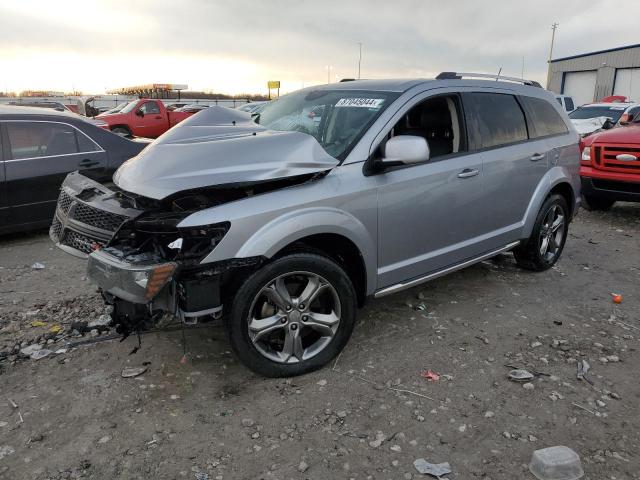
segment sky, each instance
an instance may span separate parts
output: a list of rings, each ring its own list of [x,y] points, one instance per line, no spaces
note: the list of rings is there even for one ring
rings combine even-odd
[[[559,22],[553,58],[637,43],[640,1],[632,0],[309,0],[0,0],[0,91],[42,90],[71,91],[99,94],[113,88],[152,83],[186,83],[190,89],[234,94],[247,93],[266,93],[267,80],[281,80],[282,92],[357,76],[359,41],[362,45],[361,78],[431,78],[441,71],[486,72],[521,77],[524,58],[524,76],[545,83],[552,23]]]

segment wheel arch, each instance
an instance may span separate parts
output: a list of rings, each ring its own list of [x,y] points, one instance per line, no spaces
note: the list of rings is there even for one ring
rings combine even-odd
[[[302,252],[316,253],[328,257],[342,267],[350,278],[356,292],[359,306],[364,304],[367,294],[367,270],[364,258],[355,243],[345,236],[333,233],[321,233],[303,237],[285,246],[275,254],[274,258],[279,258],[288,254]]]
[[[576,191],[571,181],[571,177],[562,169],[551,169],[539,184],[534,193],[525,214],[523,222],[522,238],[525,239],[530,236],[534,226],[537,215],[544,201],[551,195],[556,193],[562,195],[565,199],[570,209],[569,218],[573,218],[579,205],[577,199]]]

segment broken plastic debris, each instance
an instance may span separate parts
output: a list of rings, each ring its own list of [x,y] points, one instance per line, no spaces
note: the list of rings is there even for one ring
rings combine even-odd
[[[532,457],[529,467],[531,473],[540,480],[578,480],[584,476],[584,472],[582,467],[580,458],[577,453],[565,446],[555,446],[534,451]]]
[[[421,376],[429,381],[437,381],[440,379],[440,375],[436,373],[431,370],[428,370],[421,373]]]
[[[39,360],[48,356],[54,352],[51,350],[45,349],[41,349],[34,352],[30,355],[30,358],[34,360]]]
[[[586,374],[589,372],[590,367],[589,363],[585,360],[582,360],[577,363],[577,378],[579,379],[583,379],[587,381],[590,381],[586,378]]]
[[[54,325],[49,328],[49,332],[52,333],[56,334],[60,332],[62,329],[63,328],[59,325]]]
[[[140,375],[141,375],[147,371],[147,367],[127,367],[122,370],[121,375],[124,378],[129,378],[136,377]]]
[[[47,322],[41,321],[33,321],[32,323],[31,321],[31,326],[34,327],[43,327],[48,325]]]
[[[20,352],[23,356],[30,357],[35,352],[42,349],[42,346],[38,344],[32,344],[20,350]]]
[[[514,369],[509,372],[508,376],[510,380],[518,382],[527,382],[533,379],[534,375],[528,371],[523,369]]]
[[[45,269],[45,265],[39,262],[34,262],[36,263],[32,264],[31,268],[35,270]]]
[[[622,303],[622,299],[623,299],[622,295],[617,293],[611,293],[613,303],[619,304]]]
[[[419,473],[424,474],[428,474],[434,476],[438,478],[444,475],[451,473],[452,471],[448,462],[437,464],[428,463],[425,459],[421,458],[414,461],[414,466]]]
[[[427,309],[426,304],[422,302],[414,306],[414,309],[418,311],[423,311]]]
[[[182,247],[183,242],[183,238],[179,238],[168,244],[168,248],[173,249],[180,250]]]

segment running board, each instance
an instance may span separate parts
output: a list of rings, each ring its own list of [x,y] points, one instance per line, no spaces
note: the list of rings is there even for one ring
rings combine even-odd
[[[444,269],[404,283],[400,283],[381,289],[374,294],[375,298],[383,297],[434,279],[455,271],[460,270],[469,266],[497,255],[512,249],[521,243],[520,241],[516,241],[498,249]]]

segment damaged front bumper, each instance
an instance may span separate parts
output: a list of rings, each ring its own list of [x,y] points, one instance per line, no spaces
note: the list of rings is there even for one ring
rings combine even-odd
[[[99,286],[104,291],[114,296],[133,303],[146,304],[152,301],[172,279],[179,265],[175,262],[156,263],[151,261],[135,264],[122,260],[102,250],[98,250],[89,255],[87,269],[90,280]]]

